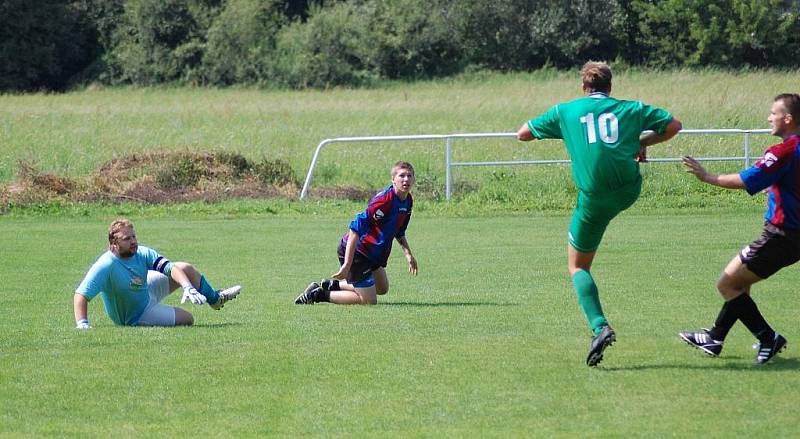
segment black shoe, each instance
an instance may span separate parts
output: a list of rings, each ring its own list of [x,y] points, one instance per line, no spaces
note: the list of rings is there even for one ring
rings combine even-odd
[[[327,278],[321,280],[319,286],[325,291],[331,291],[332,283],[333,285],[333,280],[331,279],[327,279]]]
[[[680,332],[679,334],[680,338],[690,345],[702,351],[708,355],[714,357],[719,356],[723,347],[723,341],[714,340],[705,329],[698,332]]]
[[[323,290],[317,282],[312,282],[304,291],[304,292],[297,297],[294,302],[296,304],[314,304],[316,301],[316,296],[317,292]]]
[[[772,341],[769,345],[761,343],[759,343],[758,353],[754,362],[758,365],[763,365],[767,363],[776,355],[786,348],[787,340],[781,335],[776,332]]]
[[[605,349],[616,341],[616,334],[610,326],[604,326],[599,334],[593,338],[590,347],[586,362],[588,366],[596,366],[603,360],[603,353]]]

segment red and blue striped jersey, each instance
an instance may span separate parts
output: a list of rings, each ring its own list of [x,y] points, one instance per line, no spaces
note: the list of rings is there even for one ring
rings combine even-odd
[[[391,251],[393,239],[404,236],[412,213],[413,200],[410,192],[404,201],[395,193],[393,186],[390,185],[371,199],[365,211],[358,214],[348,227],[360,236],[356,251],[374,263],[385,266]],[[346,246],[348,233],[344,234],[342,239]]]
[[[800,230],[800,135],[795,134],[786,138],[782,143],[774,145],[768,148],[761,159],[756,162],[753,166],[740,172],[740,176],[744,182],[746,191],[752,195],[769,187],[768,196],[768,205],[765,215],[765,219],[775,226],[789,230]]]

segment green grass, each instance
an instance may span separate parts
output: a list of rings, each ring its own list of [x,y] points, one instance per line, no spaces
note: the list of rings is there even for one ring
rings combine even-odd
[[[322,139],[345,136],[495,132],[514,132],[525,122],[559,101],[572,99],[580,93],[577,72],[546,71],[522,74],[474,74],[441,81],[390,84],[374,89],[289,92],[245,89],[101,89],[62,94],[0,95],[0,183],[15,179],[18,159],[36,162],[42,170],[70,176],[87,175],[105,161],[131,153],[181,149],[239,152],[256,161],[264,155],[287,159],[299,176],[306,174],[314,148]],[[613,95],[666,107],[682,120],[685,128],[765,128],[769,103],[776,93],[795,89],[797,72],[753,71],[749,72],[693,71],[654,72],[633,70],[616,72]],[[329,146],[322,154],[314,185],[343,184],[374,188],[383,185],[390,164],[401,158],[415,162],[420,174],[444,188],[444,142],[435,142],[340,144]],[[457,140],[453,157],[455,161],[566,158],[560,142],[522,144],[513,140]],[[694,154],[741,155],[741,138],[728,136],[688,136],[654,148],[651,156]],[[469,170],[456,169],[456,182],[474,176],[480,184],[486,182],[490,169]],[[529,166],[515,171],[525,186],[534,181]],[[755,136],[753,150],[756,154],[773,140],[766,136]]]
[[[408,237],[421,266],[418,278],[407,275],[401,256],[393,255],[388,268],[392,289],[376,307],[294,306],[291,300],[309,281],[336,271],[335,244],[352,212],[224,217],[153,217],[131,210],[140,240],[174,259],[194,262],[218,288],[240,281],[245,288],[241,296],[220,312],[194,306],[195,328],[114,328],[98,300],[90,304],[91,331],[75,332],[71,308],[71,293],[104,245],[105,227],[116,212],[95,212],[86,218],[56,216],[5,218],[0,224],[4,261],[0,266],[5,310],[0,321],[0,436],[137,437],[299,437],[665,437],[787,437],[795,435],[794,391],[800,383],[793,341],[800,340],[796,322],[797,270],[785,270],[753,290],[768,320],[789,339],[789,350],[766,368],[752,367],[752,338],[740,324],[730,334],[722,358],[707,358],[678,341],[677,331],[711,324],[721,302],[713,287],[718,273],[738,249],[759,234],[761,208],[652,211],[636,208],[616,219],[609,230],[593,269],[606,312],[620,337],[598,370],[583,365],[590,338],[566,274],[564,235],[569,213],[460,217],[420,213],[411,224]]]

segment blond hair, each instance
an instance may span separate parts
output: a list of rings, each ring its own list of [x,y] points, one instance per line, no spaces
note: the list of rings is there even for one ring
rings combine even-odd
[[[391,173],[393,179],[400,169],[405,169],[411,172],[412,176],[416,174],[415,173],[413,166],[408,162],[404,161],[398,161],[393,165]]]
[[[109,227],[108,236],[109,244],[113,244],[118,237],[120,230],[127,228],[132,228],[133,224],[129,220],[124,218],[114,220]]]

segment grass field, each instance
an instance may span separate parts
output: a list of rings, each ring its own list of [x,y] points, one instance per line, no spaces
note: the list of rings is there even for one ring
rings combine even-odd
[[[286,159],[301,177],[308,168],[314,148],[322,139],[346,136],[510,132],[559,101],[572,99],[580,95],[578,72],[544,71],[524,74],[476,74],[440,81],[389,84],[375,89],[290,92],[286,91],[183,89],[100,89],[57,95],[0,95],[0,184],[15,179],[20,158],[37,164],[42,170],[70,176],[87,175],[105,161],[131,153],[181,149],[238,152],[255,161],[264,155]],[[797,72],[754,71],[738,72],[704,71],[620,71],[615,75],[613,94],[623,99],[638,99],[666,108],[683,121],[684,128],[764,128],[772,96],[796,87]],[[380,144],[333,145],[323,152],[314,185],[343,184],[374,188],[383,185],[389,165],[400,158],[412,161],[430,184],[444,185],[444,143],[439,141]],[[566,158],[559,142],[525,144],[507,140],[456,141],[453,159],[459,161]],[[651,156],[679,156],[684,154],[741,155],[741,138],[728,136],[681,137],[651,150]],[[512,177],[504,185],[523,186],[542,179],[529,168],[499,169]],[[456,181],[491,182],[491,169],[457,170]],[[757,155],[773,139],[756,135],[753,150]],[[562,183],[556,174],[550,178],[555,186]],[[351,163],[369,163],[354,168]]]
[[[677,339],[676,332],[710,324],[721,303],[712,286],[720,270],[738,248],[759,234],[761,208],[650,212],[635,208],[612,223],[593,269],[607,314],[618,333],[618,343],[609,349],[600,369],[583,365],[590,338],[565,272],[565,213],[464,217],[417,215],[409,229],[409,240],[421,265],[419,277],[407,276],[401,256],[393,255],[388,270],[393,289],[376,307],[294,306],[291,301],[307,283],[336,270],[335,245],[347,222],[341,215],[277,216],[214,219],[133,217],[140,240],[175,260],[192,260],[218,288],[241,282],[243,295],[220,311],[193,307],[195,328],[115,328],[102,311],[100,300],[90,303],[91,331],[73,330],[71,293],[102,248],[108,218],[5,218],[0,223],[4,303],[0,325],[0,437],[300,437],[790,437],[796,435],[795,405],[800,365],[793,343],[800,339],[796,323],[798,271],[789,269],[753,289],[763,313],[789,339],[789,350],[765,368],[752,367],[752,338],[740,324],[732,331],[721,359],[706,358]]]

